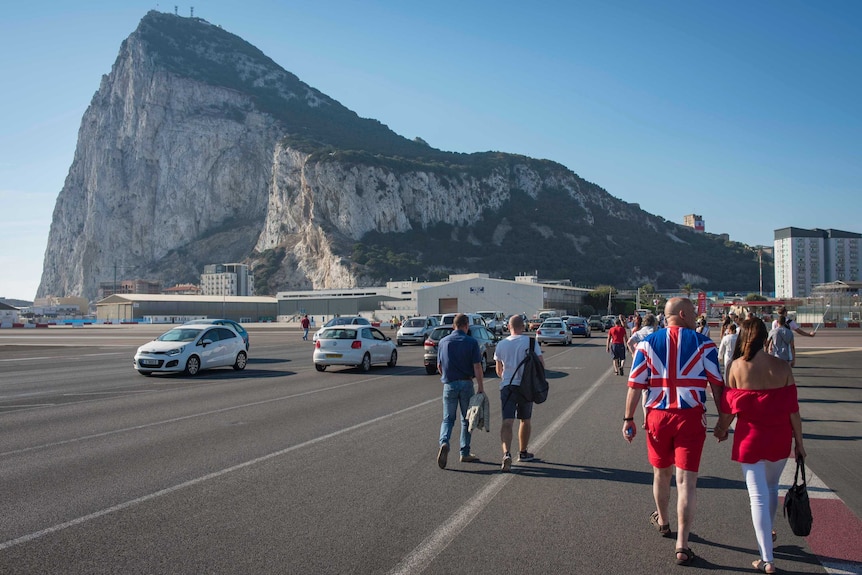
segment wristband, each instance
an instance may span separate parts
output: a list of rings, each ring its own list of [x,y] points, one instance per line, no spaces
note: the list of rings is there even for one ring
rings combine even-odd
[[[634,418],[632,417],[627,417],[622,420],[625,422],[629,422],[634,420]]]

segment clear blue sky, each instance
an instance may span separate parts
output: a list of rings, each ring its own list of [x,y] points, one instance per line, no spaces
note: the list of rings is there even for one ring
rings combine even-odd
[[[126,38],[148,10],[191,12],[248,40],[287,70],[364,117],[376,118],[407,138],[420,136],[436,148],[460,152],[496,150],[555,160],[624,201],[638,203],[647,211],[681,224],[684,214],[702,214],[708,230],[752,245],[772,243],[774,229],[791,226],[862,232],[862,2],[855,0],[808,1],[774,0],[712,2],[708,1],[561,0],[536,3],[495,0],[408,2],[400,0],[246,0],[205,0],[180,4],[131,0],[55,1],[6,3],[0,25],[0,296],[32,300],[38,285],[54,204],[72,162],[81,117]]]

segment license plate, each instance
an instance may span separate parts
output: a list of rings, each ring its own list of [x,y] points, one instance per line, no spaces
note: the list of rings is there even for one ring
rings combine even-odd
[[[327,353],[326,356],[328,358],[342,358],[342,354],[338,353]]]
[[[139,363],[144,366],[158,366],[159,364],[158,360],[146,359],[140,359]]]

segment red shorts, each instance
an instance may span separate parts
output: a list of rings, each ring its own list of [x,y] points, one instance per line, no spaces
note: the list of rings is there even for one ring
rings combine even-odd
[[[649,409],[647,416],[647,440],[649,461],[655,468],[666,468],[672,465],[687,471],[698,472],[702,452],[706,437],[706,412],[698,408],[663,410]]]

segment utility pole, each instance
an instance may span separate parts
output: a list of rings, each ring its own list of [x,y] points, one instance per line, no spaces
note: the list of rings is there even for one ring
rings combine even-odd
[[[763,284],[762,261],[762,247],[758,247],[759,270],[759,292],[760,296],[763,296]]]

